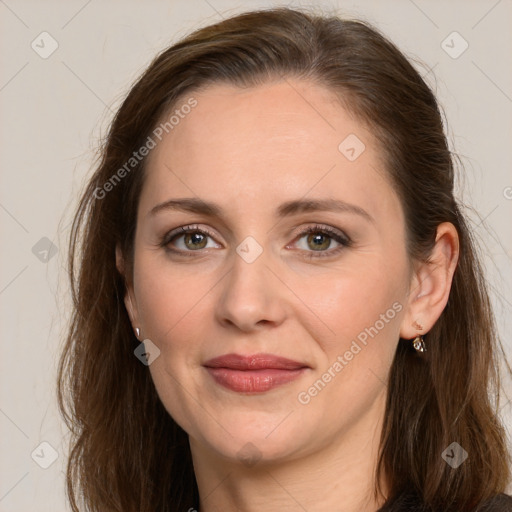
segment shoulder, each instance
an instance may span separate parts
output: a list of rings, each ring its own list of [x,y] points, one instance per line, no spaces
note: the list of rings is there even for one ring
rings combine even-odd
[[[501,494],[489,500],[481,506],[478,510],[478,512],[512,512],[512,497],[508,495]]]
[[[387,503],[380,509],[376,512],[434,512],[431,508],[424,505],[421,501],[417,494],[410,492],[405,492],[398,497],[398,498]],[[512,512],[512,497],[505,494],[500,494],[488,500],[477,508],[474,512]]]

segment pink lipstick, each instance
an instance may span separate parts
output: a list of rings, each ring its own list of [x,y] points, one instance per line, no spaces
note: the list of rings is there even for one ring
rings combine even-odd
[[[204,363],[205,368],[217,383],[233,391],[244,393],[261,393],[297,379],[310,367],[306,364],[275,355],[262,353],[249,356],[244,356],[236,354],[228,354],[211,359]]]

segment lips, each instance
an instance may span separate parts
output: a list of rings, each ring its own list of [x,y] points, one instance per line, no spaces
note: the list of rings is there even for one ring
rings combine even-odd
[[[249,356],[244,356],[236,354],[228,354],[211,359],[203,365],[211,368],[226,368],[236,370],[255,370],[268,369],[295,370],[300,368],[307,367],[307,365],[296,361],[270,354],[257,354]]]
[[[249,356],[244,356],[236,354],[227,354],[209,360],[203,365],[215,382],[233,391],[244,393],[261,393],[292,381],[301,376],[310,366],[303,363],[271,354],[257,354]]]

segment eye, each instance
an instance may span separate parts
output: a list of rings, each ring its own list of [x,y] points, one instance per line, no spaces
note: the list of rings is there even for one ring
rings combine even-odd
[[[350,246],[352,242],[349,237],[342,232],[329,226],[315,225],[302,230],[295,239],[295,243],[306,258],[313,258],[333,256],[345,248]],[[177,228],[168,233],[163,239],[160,245],[168,251],[178,255],[193,256],[194,252],[198,253],[204,249],[221,248],[222,246],[214,241],[214,235],[207,230],[194,225],[190,225]],[[285,248],[294,248],[289,245]]]
[[[331,256],[338,253],[346,247],[351,246],[351,240],[341,232],[328,226],[315,225],[311,226],[300,232],[296,243],[299,249],[310,253],[305,256],[309,258]]]
[[[218,244],[214,243],[211,233],[203,229],[200,229],[196,226],[183,226],[168,233],[163,240],[161,245],[165,247],[170,251],[180,253],[199,251],[199,250],[213,248],[219,248]]]

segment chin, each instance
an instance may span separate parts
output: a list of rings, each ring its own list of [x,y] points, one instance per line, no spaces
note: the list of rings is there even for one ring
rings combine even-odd
[[[192,436],[201,439],[211,450],[228,460],[241,463],[246,466],[251,467],[257,464],[271,464],[298,457],[300,453],[308,451],[307,447],[312,448],[312,441],[301,421],[296,418],[288,423],[288,418],[283,421],[287,414],[275,415],[263,419],[261,413],[244,413],[237,418],[232,415],[225,423],[227,427],[227,432],[221,427],[212,430],[212,424],[209,423],[207,431],[199,432],[199,436]],[[294,414],[290,413],[290,420]]]

